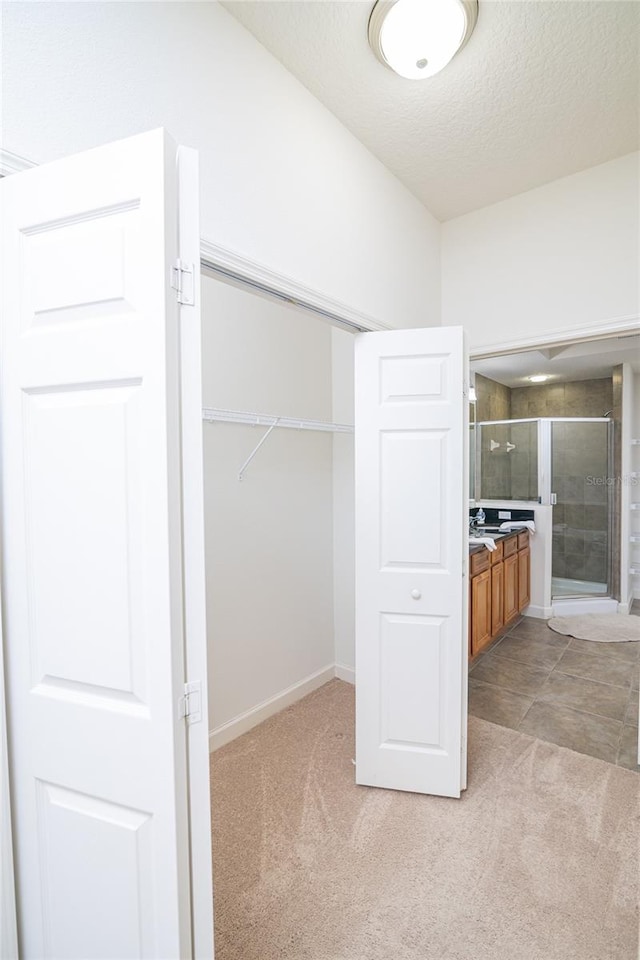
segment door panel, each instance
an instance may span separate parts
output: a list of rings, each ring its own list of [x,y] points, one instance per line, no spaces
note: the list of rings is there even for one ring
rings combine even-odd
[[[466,403],[463,399],[464,352],[461,328],[438,328],[359,335],[356,344],[356,773],[357,783],[458,796],[463,785],[466,724],[467,585],[463,565],[466,558]]]
[[[181,508],[179,307],[169,284],[169,267],[178,255],[177,147],[159,130],[13,176],[3,181],[3,259],[12,283],[2,285],[2,556],[10,757],[22,958],[175,958],[191,956],[187,744],[177,705],[184,686]]]

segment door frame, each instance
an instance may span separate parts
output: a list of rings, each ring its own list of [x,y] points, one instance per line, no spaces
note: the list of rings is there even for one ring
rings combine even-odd
[[[248,287],[255,293],[285,301],[334,325],[357,332],[398,329],[394,325],[380,318],[376,318],[304,284],[226,245],[207,238],[200,238],[200,273],[207,272],[227,281]],[[469,360],[589,340],[595,340],[637,332],[638,315],[629,315],[560,329],[554,332],[496,344],[478,345],[469,347]],[[3,853],[1,878],[3,897],[13,884],[13,866],[9,857],[5,857],[4,852],[12,850],[10,819],[3,816],[0,820],[0,849]],[[39,165],[2,147],[0,151],[0,177],[11,175]],[[0,762],[0,812],[5,812],[10,786],[8,766]],[[4,708],[4,678],[0,676],[3,694],[0,700],[0,743],[6,742],[8,720]],[[0,931],[10,946],[12,942],[12,916],[7,917],[3,910],[4,924]],[[0,643],[0,672],[2,667],[3,651]],[[13,960],[12,953],[6,953],[8,960]],[[5,758],[0,751],[0,761]]]

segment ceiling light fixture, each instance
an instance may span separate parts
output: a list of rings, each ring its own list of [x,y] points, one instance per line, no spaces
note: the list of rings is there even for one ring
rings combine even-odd
[[[402,77],[409,79],[425,79],[441,71],[467,42],[476,24],[478,13],[478,0],[378,0],[371,13],[368,30],[369,43],[379,60]]]
[[[535,383],[540,383],[544,382],[549,379],[549,375],[534,375],[527,378],[530,382]]]

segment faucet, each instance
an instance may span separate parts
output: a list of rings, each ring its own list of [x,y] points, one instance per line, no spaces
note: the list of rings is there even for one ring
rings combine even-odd
[[[485,515],[484,511],[481,506],[477,512],[475,516],[469,518],[469,532],[471,533],[476,526],[476,534],[477,532],[477,527],[485,523]]]

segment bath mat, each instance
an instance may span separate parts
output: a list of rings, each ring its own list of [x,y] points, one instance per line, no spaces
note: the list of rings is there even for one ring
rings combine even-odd
[[[613,642],[640,641],[640,617],[634,615],[618,614],[585,614],[581,615],[551,618],[548,622],[548,626],[556,632],[580,639],[598,642]]]

